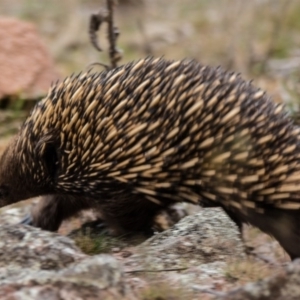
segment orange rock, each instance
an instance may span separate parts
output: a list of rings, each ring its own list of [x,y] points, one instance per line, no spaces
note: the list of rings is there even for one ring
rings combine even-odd
[[[21,94],[30,98],[46,93],[52,81],[56,81],[59,77],[58,73],[55,68],[54,63],[44,43],[39,35],[35,26],[31,23],[7,17],[0,17],[0,98],[7,96],[17,95]]]

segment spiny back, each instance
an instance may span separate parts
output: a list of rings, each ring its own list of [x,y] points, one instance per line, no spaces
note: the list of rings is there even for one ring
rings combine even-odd
[[[190,201],[196,203],[200,200],[220,201],[224,205],[241,210],[245,207],[254,207],[261,212],[263,207],[300,208],[298,189],[299,177],[299,129],[293,125],[280,104],[275,104],[260,90],[240,78],[237,74],[225,72],[219,68],[205,67],[194,61],[175,61],[147,58],[112,70],[99,73],[90,72],[66,78],[64,82],[53,85],[47,97],[37,105],[23,126],[17,144],[21,164],[28,171],[28,157],[34,157],[36,181],[42,180],[50,171],[37,161],[35,151],[45,154],[49,142],[56,155],[50,155],[55,165],[51,170],[55,190],[61,192],[82,193],[94,197],[127,193],[139,194],[156,203],[167,201]]]

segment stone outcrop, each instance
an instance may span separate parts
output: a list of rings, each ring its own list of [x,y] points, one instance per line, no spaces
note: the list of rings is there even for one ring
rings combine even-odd
[[[63,300],[82,299],[102,299],[106,300],[121,299],[135,300],[136,299],[128,286],[125,282],[121,264],[110,255],[99,255],[90,257],[84,254],[77,248],[72,240],[54,233],[43,231],[29,226],[13,225],[0,225],[0,299],[6,300],[23,299],[30,299],[34,300],[43,299]]]

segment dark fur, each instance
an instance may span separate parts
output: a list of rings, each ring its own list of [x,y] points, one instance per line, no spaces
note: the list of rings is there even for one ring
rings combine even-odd
[[[148,234],[152,227],[154,218],[159,212],[157,205],[150,202],[146,202],[141,201],[135,197],[128,198],[126,201],[116,201],[114,202],[108,201],[99,205],[99,202],[92,199],[67,195],[50,195],[42,197],[36,205],[31,209],[31,217],[27,222],[34,226],[51,231],[57,231],[64,220],[74,216],[78,213],[83,210],[91,209],[99,211],[102,219],[108,227],[112,235],[117,235],[138,232]]]

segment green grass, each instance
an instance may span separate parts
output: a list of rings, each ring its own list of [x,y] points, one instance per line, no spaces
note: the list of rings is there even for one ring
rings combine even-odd
[[[94,235],[96,234],[90,234],[89,231],[86,233],[80,232],[74,239],[74,240],[76,244],[82,251],[83,252],[89,255],[94,255],[104,253],[109,253],[113,247],[115,247],[118,241],[118,239],[113,237],[108,236],[104,234]]]

